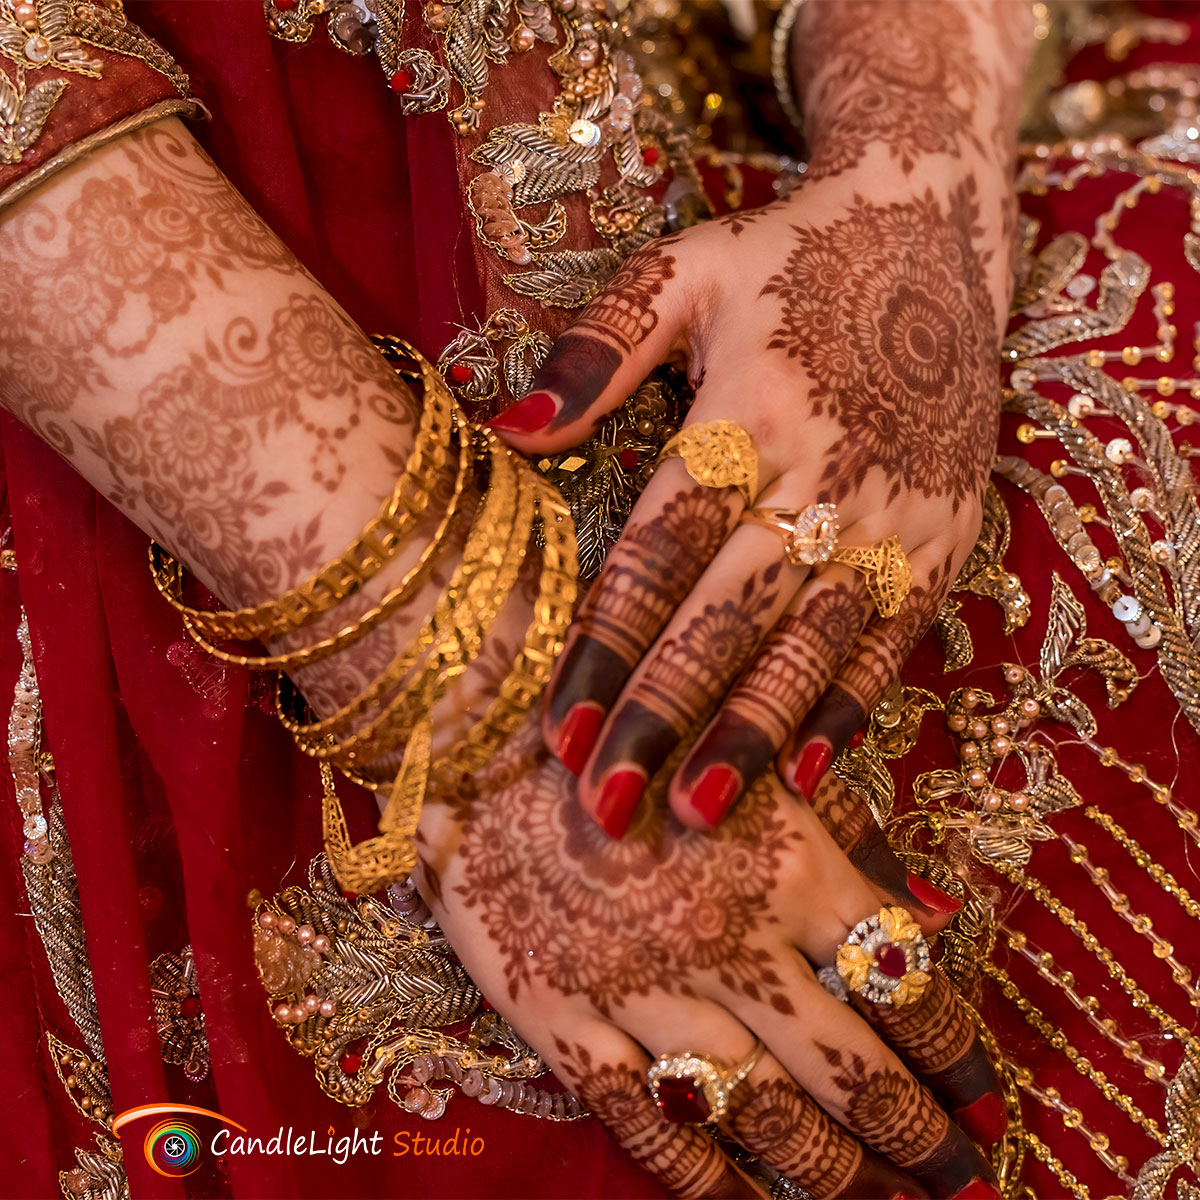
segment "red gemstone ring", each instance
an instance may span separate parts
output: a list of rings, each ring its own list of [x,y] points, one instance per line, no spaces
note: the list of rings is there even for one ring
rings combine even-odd
[[[647,1071],[647,1084],[663,1117],[676,1124],[703,1125],[719,1122],[728,1111],[731,1096],[736,1087],[745,1080],[759,1060],[765,1048],[761,1040],[757,1040],[750,1054],[737,1068],[728,1069],[719,1061],[687,1051],[660,1056]]]
[[[890,1004],[900,1007],[918,1001],[931,981],[931,956],[927,942],[911,915],[899,906],[887,906],[858,923],[837,950],[836,971],[845,987],[875,1004]]]

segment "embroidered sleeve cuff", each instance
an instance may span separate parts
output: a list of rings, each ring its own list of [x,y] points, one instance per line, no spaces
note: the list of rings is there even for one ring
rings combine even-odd
[[[173,115],[195,115],[201,107],[189,97],[189,79],[172,57],[119,12],[97,4],[55,0],[19,0],[9,8],[0,8],[0,212],[43,181],[106,142],[149,123]]]

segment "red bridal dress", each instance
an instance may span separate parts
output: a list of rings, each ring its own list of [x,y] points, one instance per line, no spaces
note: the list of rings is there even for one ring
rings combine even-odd
[[[1200,520],[1193,474],[1200,373],[1200,18],[1189,5],[1049,12],[1037,5],[1044,45],[1068,64],[1030,108],[1018,175],[1022,220],[1013,315],[997,376],[1007,412],[981,541],[930,632],[837,771],[866,797],[907,863],[967,900],[936,947],[944,970],[979,1015],[1006,1082],[1011,1128],[995,1157],[1006,1195],[1187,1197],[1196,1183],[1200,1096],[1200,819]],[[1,457],[6,501],[0,577],[0,695],[12,698],[0,825],[0,958],[6,1027],[0,1050],[4,1193],[26,1196],[656,1197],[664,1192],[550,1079],[474,988],[410,887],[369,898],[342,895],[322,858],[320,774],[271,717],[270,693],[255,677],[204,659],[150,582],[144,537],[30,433],[6,419]],[[766,33],[735,39],[719,6],[671,0],[620,5],[629,40],[605,42],[605,87],[589,94],[560,56],[583,19],[570,0],[329,5],[130,2],[127,15],[173,54],[210,116],[192,129],[231,180],[366,331],[404,335],[440,365],[460,401],[484,416],[521,394],[551,339],[628,254],[650,237],[795,186],[799,164],[769,149],[770,101],[758,75]],[[670,375],[644,386],[596,443],[541,464],[572,501],[587,573],[594,573],[685,400]],[[266,1153],[211,1153],[205,1143],[186,1178],[160,1173],[141,1142],[156,1116],[113,1136],[114,1115],[155,1102],[211,1110],[264,1139]],[[111,122],[180,96],[163,59],[130,74]],[[370,1037],[344,1040],[324,999],[370,1008]],[[85,5],[87,45],[118,47],[119,14]],[[391,1054],[383,1079],[364,1079],[364,1059],[383,1045]],[[361,830],[372,825],[373,797],[346,801]],[[0,72],[39,47],[7,40]],[[314,954],[321,959],[320,993],[302,988]],[[309,993],[318,1007],[298,1023],[287,1010]],[[16,26],[0,4],[0,35]]]

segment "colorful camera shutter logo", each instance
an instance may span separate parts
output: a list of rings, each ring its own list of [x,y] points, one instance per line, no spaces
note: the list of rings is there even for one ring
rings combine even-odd
[[[145,1157],[150,1166],[161,1175],[172,1178],[177,1178],[189,1175],[199,1168],[200,1139],[196,1129],[188,1123],[174,1119],[160,1122],[149,1131],[144,1142]]]

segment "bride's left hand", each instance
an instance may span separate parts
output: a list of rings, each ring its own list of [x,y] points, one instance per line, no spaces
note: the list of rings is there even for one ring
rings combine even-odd
[[[552,684],[544,730],[550,748],[578,777],[582,804],[613,837],[624,834],[646,785],[691,729],[709,721],[670,781],[669,801],[679,820],[695,828],[715,827],[746,788],[778,757],[782,776],[809,799],[828,765],[883,694],[935,613],[977,535],[998,417],[997,348],[1006,263],[1001,232],[980,218],[979,173],[959,163],[933,189],[901,184],[890,197],[859,168],[804,185],[789,199],[655,241],[634,256],[556,344],[528,395],[492,423],[516,448],[536,456],[580,443],[666,358],[684,356],[696,396],[684,428],[718,420],[737,422],[749,433],[759,461],[756,506],[797,511],[822,501],[838,506],[841,547],[868,546],[896,534],[911,561],[914,585],[897,616],[880,618],[861,574],[837,562],[813,569],[788,562],[779,530],[743,521],[745,502],[734,488],[715,490],[694,482],[678,457],[662,460],[579,614]]]

